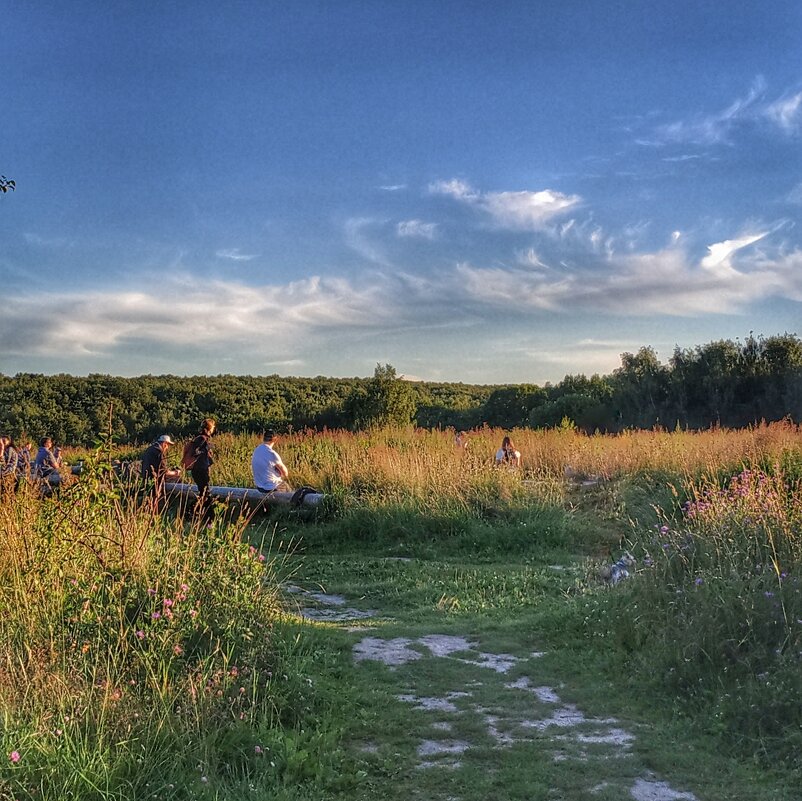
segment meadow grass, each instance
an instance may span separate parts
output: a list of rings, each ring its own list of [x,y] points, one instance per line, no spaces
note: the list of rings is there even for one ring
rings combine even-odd
[[[81,478],[44,503],[28,489],[0,503],[0,517],[5,547],[0,567],[0,738],[4,757],[0,762],[0,798],[7,799],[212,798],[239,797],[243,786],[260,797],[302,798],[309,781],[321,785],[341,774],[337,733],[317,720],[316,691],[305,677],[311,655],[284,614],[277,595],[285,555],[271,551],[270,540],[251,544],[241,538],[247,520],[208,529],[177,519],[155,517],[99,463],[90,463]]]
[[[649,758],[660,763],[659,733],[692,731],[692,743],[714,740],[708,749],[759,758],[761,766],[799,772],[800,716],[800,491],[802,440],[798,426],[783,422],[740,431],[634,431],[615,436],[588,436],[571,429],[510,432],[524,459],[519,471],[492,467],[492,457],[505,432],[488,429],[471,432],[467,451],[454,447],[453,432],[387,429],[364,432],[299,432],[283,437],[279,447],[295,485],[316,486],[328,495],[326,507],[312,515],[278,509],[259,519],[221,507],[213,531],[200,531],[179,515],[154,518],[99,467],[44,504],[26,494],[0,505],[0,521],[11,555],[0,564],[0,736],[7,759],[0,764],[0,789],[13,788],[14,798],[239,798],[369,797],[395,770],[390,756],[364,762],[348,745],[368,718],[373,732],[383,726],[365,707],[372,692],[354,673],[346,641],[335,631],[300,625],[287,615],[277,587],[290,570],[403,616],[409,625],[465,626],[513,649],[523,630],[554,649],[553,671],[585,682],[585,701],[601,711],[611,701],[658,726]],[[215,437],[214,485],[251,486],[250,456],[259,438],[221,434]],[[595,568],[630,548],[639,560],[634,577],[612,590],[598,580]],[[303,542],[292,557],[269,547],[274,534]],[[398,570],[395,557],[414,557],[414,568]],[[702,762],[685,750],[690,778]],[[562,782],[549,770],[537,781]],[[139,454],[129,448],[114,455],[131,459]]]

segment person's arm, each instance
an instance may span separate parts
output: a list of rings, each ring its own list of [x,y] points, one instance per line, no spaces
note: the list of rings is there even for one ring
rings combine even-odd
[[[283,462],[279,456],[275,464],[275,467],[281,478],[285,481],[288,477],[288,470]]]

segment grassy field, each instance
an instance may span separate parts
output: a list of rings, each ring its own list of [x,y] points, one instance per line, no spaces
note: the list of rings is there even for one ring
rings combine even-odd
[[[0,564],[0,799],[351,798],[572,799],[597,798],[795,799],[802,766],[802,601],[800,597],[802,436],[795,425],[777,424],[745,431],[643,432],[588,438],[571,429],[510,432],[524,459],[520,470],[493,469],[492,456],[505,431],[473,431],[467,452],[454,447],[453,433],[401,430],[293,434],[279,446],[295,483],[321,487],[330,498],[319,513],[278,511],[258,518],[223,506],[210,533],[171,513],[154,519],[102,464],[105,458],[55,498],[42,503],[29,492],[1,499],[0,514],[8,555]],[[248,486],[252,438],[219,435],[213,483]],[[632,576],[613,588],[599,578],[599,570],[626,549],[638,559]]]

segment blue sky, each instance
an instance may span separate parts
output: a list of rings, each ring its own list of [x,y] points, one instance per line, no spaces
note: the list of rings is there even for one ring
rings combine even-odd
[[[378,2],[12,2],[3,7],[3,63],[0,72],[0,172],[17,181],[17,191],[0,197],[0,274],[4,299],[0,323],[0,373],[370,375],[379,361],[420,379],[478,383],[559,381],[567,373],[609,373],[620,364],[620,354],[650,344],[666,362],[675,348],[755,334],[802,333],[802,5],[798,2],[577,2]]]

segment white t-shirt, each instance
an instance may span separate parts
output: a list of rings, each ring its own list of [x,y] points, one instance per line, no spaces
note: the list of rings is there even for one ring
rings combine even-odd
[[[257,488],[270,491],[276,488],[283,480],[282,475],[277,465],[286,468],[278,453],[264,442],[255,449],[252,458],[252,472],[255,484]]]
[[[512,450],[508,455],[504,448],[500,448],[496,453],[495,460],[497,464],[505,463],[505,456],[508,463],[516,463],[520,459],[521,453],[517,450]]]

